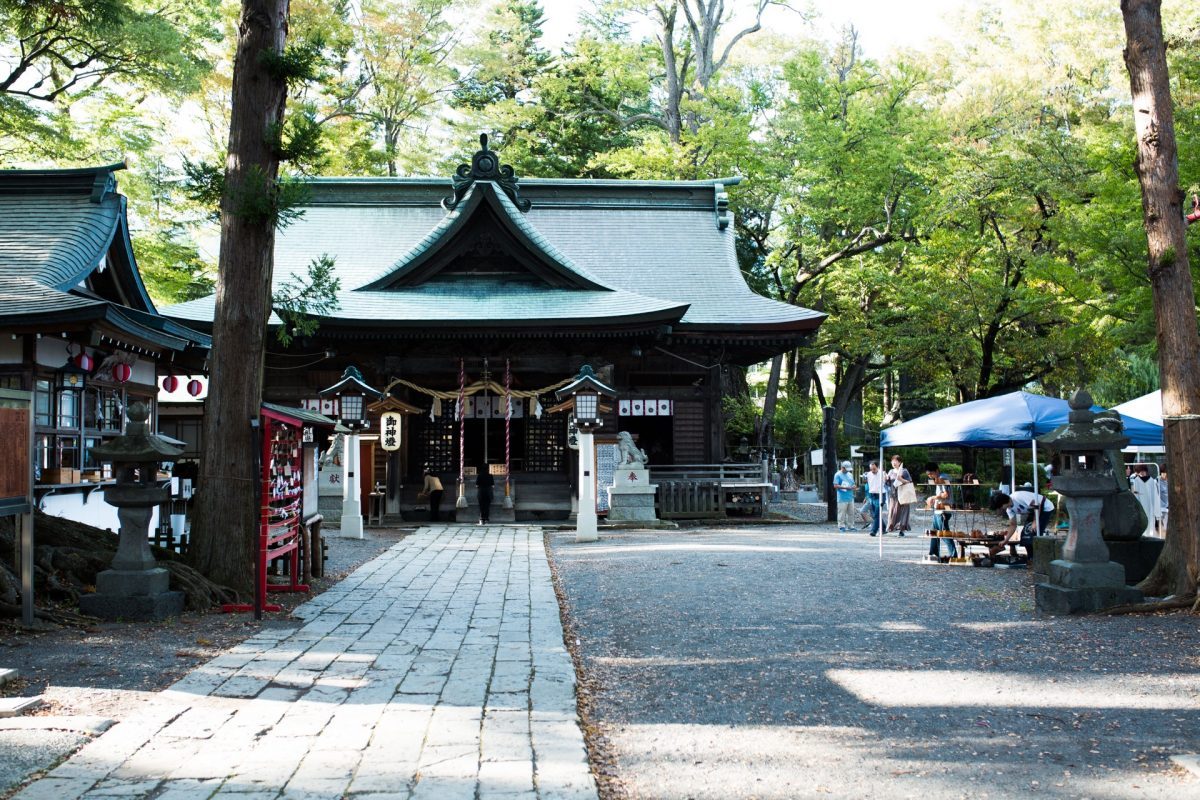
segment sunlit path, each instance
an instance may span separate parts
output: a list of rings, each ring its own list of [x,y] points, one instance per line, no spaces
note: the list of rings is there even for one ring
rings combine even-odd
[[[294,629],[265,631],[200,668],[162,694],[145,712],[118,725],[17,796],[23,800],[113,796],[188,800],[212,797],[267,798],[594,798],[596,794],[576,716],[574,672],[566,650],[540,529],[519,527],[438,526],[420,530],[296,611],[305,623]]]

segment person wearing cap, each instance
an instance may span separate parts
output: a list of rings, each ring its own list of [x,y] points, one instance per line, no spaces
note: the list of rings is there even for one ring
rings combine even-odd
[[[839,532],[853,531],[854,526],[854,494],[856,487],[856,483],[850,471],[852,466],[850,461],[843,461],[838,472],[834,475],[833,484],[837,492],[837,499]]]

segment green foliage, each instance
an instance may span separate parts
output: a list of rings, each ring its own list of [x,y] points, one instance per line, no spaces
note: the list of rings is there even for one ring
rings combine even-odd
[[[789,395],[779,398],[774,424],[775,440],[779,447],[796,452],[803,452],[818,447],[820,443],[822,420],[822,413],[813,397],[793,397]]]
[[[761,418],[761,410],[752,398],[746,395],[731,397],[723,397],[722,402],[726,435],[728,440],[735,445],[741,437],[746,437],[749,441],[753,441],[757,433]]]
[[[291,89],[317,80],[321,75],[326,62],[325,53],[326,43],[320,33],[287,45],[281,54],[267,49],[258,55],[260,62],[269,76],[283,80]]]
[[[214,284],[209,267],[200,256],[196,245],[177,232],[169,230],[157,230],[133,237],[134,250],[140,273],[153,300],[158,303],[171,304],[204,297],[212,293]]]
[[[339,308],[337,293],[340,289],[340,280],[333,275],[335,260],[324,253],[309,264],[306,277],[292,275],[279,285],[272,297],[272,307],[283,323],[276,329],[277,340],[285,347],[289,346],[296,336],[310,336],[318,329],[320,316],[327,316]]]
[[[1097,404],[1107,407],[1115,406],[1159,389],[1159,371],[1157,361],[1137,352],[1129,353],[1116,352],[1110,357],[1109,368],[1102,373],[1088,386]]]

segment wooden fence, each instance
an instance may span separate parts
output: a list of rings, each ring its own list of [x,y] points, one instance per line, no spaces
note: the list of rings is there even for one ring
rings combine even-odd
[[[651,481],[658,484],[657,498],[658,516],[663,519],[697,519],[725,517],[729,512],[764,514],[771,489],[763,464],[754,463],[744,464],[711,464],[650,466]]]

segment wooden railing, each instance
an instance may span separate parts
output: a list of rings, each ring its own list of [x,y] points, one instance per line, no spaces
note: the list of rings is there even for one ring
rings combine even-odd
[[[663,519],[694,519],[723,517],[731,512],[738,513],[745,511],[763,515],[771,487],[764,466],[758,463],[726,464],[674,465],[650,466],[651,481],[658,485],[657,500],[659,517]]]
[[[746,463],[647,465],[652,481],[707,481],[714,482],[722,486],[770,483],[763,463]]]

